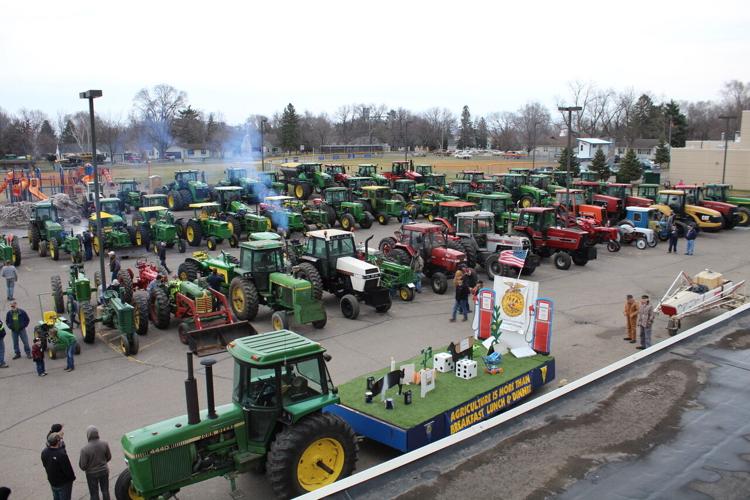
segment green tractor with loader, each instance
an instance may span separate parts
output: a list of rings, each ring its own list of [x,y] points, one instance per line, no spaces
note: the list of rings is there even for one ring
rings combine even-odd
[[[222,290],[229,298],[232,311],[237,318],[250,321],[255,319],[260,305],[265,305],[273,310],[271,321],[275,329],[287,328],[291,319],[298,324],[311,324],[318,329],[323,328],[327,321],[326,311],[321,301],[314,297],[311,282],[296,278],[285,272],[284,247],[280,241],[266,241],[241,242],[239,260],[223,252],[220,257],[212,258],[202,255],[187,259],[178,267],[178,276],[182,279],[193,280],[201,276],[206,277],[214,271],[224,279]]]
[[[31,215],[28,227],[28,237],[31,249],[35,251],[39,251],[40,256],[44,257],[47,253],[47,242],[53,239],[61,240],[65,237],[66,233],[61,224],[62,220],[58,215],[57,209],[50,200],[46,200],[33,204],[31,211]]]
[[[220,206],[220,218],[228,223],[230,228],[235,235],[241,240],[243,234],[250,234],[256,232],[261,232],[270,230],[272,226],[270,219],[260,214],[258,209],[254,209],[242,201],[244,194],[243,188],[235,186],[220,186],[213,189],[216,201]]]
[[[328,213],[328,222],[332,228],[338,220],[342,229],[349,231],[357,224],[363,229],[369,229],[372,225],[375,219],[374,215],[367,210],[364,204],[358,201],[351,201],[352,192],[346,188],[342,187],[334,187],[323,190],[322,209]]]
[[[178,170],[174,172],[174,181],[162,187],[161,192],[167,195],[167,205],[170,210],[182,210],[194,203],[200,203],[210,201],[210,192],[205,180],[205,172],[194,170]]]
[[[225,239],[229,241],[231,247],[237,247],[239,243],[239,239],[232,228],[227,221],[221,220],[219,214],[220,205],[215,202],[203,202],[199,203],[194,203],[188,206],[194,210],[194,216],[187,221],[183,229],[184,236],[188,244],[193,247],[198,247],[205,238],[207,246],[211,250],[215,250]]]
[[[322,410],[341,401],[325,363],[331,359],[320,344],[288,330],[280,330],[237,339],[229,344],[227,349],[234,361],[234,380],[231,403],[214,407],[213,358],[201,361],[206,375],[207,409],[199,411],[197,382],[194,377],[192,354],[187,355],[187,379],[185,383],[187,414],[162,421],[125,433],[121,441],[127,467],[116,480],[114,489],[116,500],[170,498],[182,488],[223,475],[230,480],[232,495],[236,496],[236,475],[253,470],[263,470],[277,498],[292,498],[328,485],[351,474],[357,462],[358,444],[354,431],[344,420]]]
[[[183,228],[175,221],[171,212],[165,206],[149,206],[139,208],[138,213],[133,216],[134,236],[134,244],[148,249],[152,249],[156,250],[161,243],[165,243],[168,248],[172,248],[176,245],[180,253],[186,252],[186,240],[181,237]]]

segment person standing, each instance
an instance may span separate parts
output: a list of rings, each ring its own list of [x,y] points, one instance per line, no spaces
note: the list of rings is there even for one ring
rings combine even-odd
[[[86,434],[88,442],[80,451],[79,466],[86,474],[87,481],[91,500],[99,500],[99,493],[101,489],[101,500],[109,500],[109,472],[108,463],[111,459],[111,455],[108,443],[100,439],[98,429],[94,426],[89,426],[86,430]]]
[[[60,439],[59,447],[64,450],[66,448],[64,440],[64,436],[63,425],[59,423],[54,423],[51,427],[47,435],[48,439],[51,434],[56,433],[59,435]]]
[[[120,260],[116,255],[114,251],[109,251],[109,257],[110,261],[109,263],[109,267],[111,274],[110,282],[116,279],[121,268]]]
[[[89,231],[84,231],[82,239],[83,239],[84,257],[86,261],[92,260],[93,256],[92,243],[92,233]]]
[[[76,477],[66,451],[59,446],[63,438],[57,433],[51,433],[47,439],[47,447],[41,452],[41,460],[47,474],[47,478],[51,487],[53,500],[71,500],[73,483]]]
[[[669,227],[669,240],[668,253],[672,253],[673,250],[677,254],[677,245],[679,233],[676,225],[672,223]]]
[[[0,368],[8,368],[7,362],[5,364],[5,346],[4,341],[6,334],[5,325],[0,320]]]
[[[168,267],[166,261],[166,251],[167,247],[166,242],[162,241],[163,242],[158,243],[158,256],[160,263],[169,274],[171,271]]]
[[[6,261],[4,265],[0,271],[0,277],[4,278],[6,279],[7,295],[7,300],[14,300],[14,288],[15,284],[18,279],[17,271],[14,265],[13,266],[11,261]]]
[[[463,321],[467,321],[468,317],[468,299],[470,288],[464,283],[463,279],[460,279],[455,282],[455,301],[452,314],[450,321],[455,323],[457,311],[463,313]]]
[[[65,331],[60,331],[54,328],[51,332],[51,336],[54,340],[55,343],[65,348],[67,365],[64,371],[74,371],[74,357],[76,344],[77,342],[75,337],[72,333]]]
[[[415,274],[415,280],[414,282],[417,293],[421,293],[422,289],[422,285],[424,265],[424,260],[419,252],[417,252],[414,259],[412,261],[412,268]]]
[[[17,307],[17,301],[11,302],[11,308],[6,315],[6,322],[12,333],[13,346],[15,354],[12,359],[17,359],[21,357],[19,345],[19,338],[23,344],[27,358],[31,360],[31,353],[26,328],[29,323],[29,318],[27,314],[24,310]]]
[[[636,343],[636,325],[638,321],[639,306],[632,295],[628,294],[626,297],[626,302],[624,308],[624,314],[626,318],[626,331],[627,337],[622,339],[628,341],[631,343]]]
[[[41,347],[41,339],[37,337],[33,340],[32,351],[32,358],[36,366],[38,376],[42,377],[47,375],[45,368],[44,352]]]
[[[651,346],[651,332],[652,326],[655,316],[654,312],[651,307],[649,297],[648,295],[642,295],[641,302],[638,312],[637,319],[638,326],[640,327],[640,335],[641,345],[635,347],[637,349],[644,349]]]
[[[216,268],[213,268],[211,274],[207,277],[207,281],[210,287],[217,292],[221,292],[222,286],[224,284],[224,280],[218,273]]]
[[[696,228],[694,225],[690,225],[688,230],[685,236],[687,246],[686,251],[686,255],[693,255],[694,252],[695,242],[698,233]]]

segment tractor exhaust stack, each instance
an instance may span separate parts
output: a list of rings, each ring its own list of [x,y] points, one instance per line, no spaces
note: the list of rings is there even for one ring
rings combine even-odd
[[[367,260],[369,249],[369,242],[372,238],[373,240],[374,235],[372,235],[365,240],[364,250],[365,260]]]
[[[187,407],[188,423],[190,425],[194,425],[200,423],[197,386],[197,382],[193,373],[193,354],[190,352],[187,353],[187,362],[188,376],[185,381],[186,403]]]
[[[216,419],[217,415],[215,409],[214,392],[213,381],[212,366],[217,362],[212,358],[208,358],[200,362],[205,368],[206,385],[208,418],[211,419]]]

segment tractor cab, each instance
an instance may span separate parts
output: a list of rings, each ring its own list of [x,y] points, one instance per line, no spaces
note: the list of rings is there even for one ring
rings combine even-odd
[[[218,186],[213,189],[216,199],[216,203],[218,203],[222,210],[229,211],[230,204],[234,201],[240,201],[244,192],[243,188],[238,186]]]
[[[328,188],[323,191],[323,201],[327,204],[336,207],[340,206],[343,202],[349,201],[349,189],[342,187],[334,187],[332,188]]]
[[[406,199],[410,199],[417,195],[416,182],[410,179],[397,179],[393,181],[393,189],[396,193],[400,194]]]
[[[275,172],[256,172],[256,176],[259,182],[260,182],[267,188],[271,188],[274,184],[278,182],[278,174]]]
[[[515,191],[519,190],[522,185],[526,184],[526,176],[521,174],[513,173],[508,173],[506,174],[495,174],[491,177],[495,178],[497,183],[501,184],[506,191],[511,193]]]
[[[456,179],[469,181],[472,185],[472,187],[476,187],[478,181],[484,179],[485,179],[484,172],[475,170],[464,170],[456,175]]]
[[[555,191],[555,200],[556,204],[564,206],[571,205],[577,207],[586,204],[586,200],[584,191],[580,189],[560,189]]]
[[[428,188],[441,190],[445,188],[446,182],[446,175],[441,173],[430,173],[422,176],[422,183]]]
[[[441,226],[427,223],[415,223],[402,226],[399,239],[400,242],[410,246],[423,254],[429,254],[433,248],[442,247],[446,246],[446,237]]]
[[[655,201],[655,205],[662,205],[667,207],[677,214],[683,214],[685,210],[686,199],[685,192],[681,190],[660,190],[657,194]]]
[[[228,183],[233,184],[239,184],[242,180],[247,178],[247,171],[245,168],[237,167],[230,167],[225,170],[225,178]]]
[[[358,164],[357,176],[362,177],[369,177],[374,178],[377,174],[377,164]]]
[[[630,189],[631,185],[622,183],[607,183],[604,187],[603,194],[614,197],[619,198],[624,200],[628,196]]]
[[[204,202],[202,203],[195,203],[188,206],[194,210],[194,217],[199,220],[203,221],[216,218],[218,214],[220,206],[217,202]]]
[[[323,167],[324,172],[330,176],[337,183],[341,184],[345,183],[349,175],[344,164],[324,164]]]
[[[320,266],[319,269],[324,278],[329,277],[337,272],[337,262],[340,257],[354,257],[356,250],[354,239],[351,232],[334,229],[310,231],[305,245],[304,254],[312,257],[320,262],[325,262],[327,265]]]
[[[704,195],[707,200],[726,202],[730,195],[730,191],[732,190],[733,186],[728,184],[706,184],[704,190]]]
[[[142,207],[153,207],[151,206],[166,207],[167,205],[167,196],[164,194],[148,194],[142,196]]]
[[[452,231],[457,214],[464,212],[475,211],[479,208],[475,203],[459,200],[455,201],[447,201],[438,203],[438,210],[437,214],[439,219],[443,219],[443,222],[449,224],[448,228]]]
[[[550,207],[531,207],[522,210],[515,227],[528,227],[532,229],[534,233],[540,233],[544,235],[550,227],[556,226],[556,216],[555,209]]]
[[[494,193],[490,194],[472,193],[467,194],[467,201],[475,203],[478,205],[478,209],[487,212],[491,212],[494,214],[498,215],[511,210],[512,201],[511,196],[507,193]]]
[[[526,167],[512,167],[508,169],[508,173],[521,175],[527,178],[531,173],[531,169]]]
[[[141,194],[138,182],[132,179],[118,180],[118,188],[117,197],[126,208],[128,211],[132,207],[137,208],[141,206]]]
[[[663,215],[657,208],[638,207],[626,207],[626,220],[630,221],[635,228],[651,229],[658,233],[661,230],[660,225]]]
[[[486,248],[487,244],[487,234],[495,234],[495,217],[493,213],[482,211],[472,211],[456,214],[456,236],[467,236],[473,238],[476,242],[479,248]]]
[[[555,184],[563,186],[568,186],[568,175],[566,171],[562,170],[556,170],[552,172],[552,176]]]
[[[582,181],[591,182],[595,182],[599,181],[599,177],[600,177],[598,172],[590,171],[585,171],[580,173],[580,177]]]
[[[118,191],[126,194],[130,192],[139,192],[138,186],[138,182],[134,180],[130,179],[131,180],[118,180],[117,182],[119,187]]]
[[[549,190],[550,178],[547,174],[535,174],[529,176],[529,184],[537,188],[547,191]]]
[[[142,214],[143,220],[147,221],[151,225],[155,224],[158,220],[168,214],[168,208],[163,206],[150,206],[148,207],[142,207],[139,209],[139,213]]]
[[[414,180],[420,183],[422,175],[414,170],[413,160],[399,160],[392,162],[390,176],[388,172],[383,174],[392,181],[396,179],[403,178]]]
[[[57,223],[59,219],[56,207],[49,201],[37,202],[33,207],[32,215],[32,219],[38,220],[43,222],[50,221]]]
[[[199,182],[198,176],[199,170],[179,170],[175,172],[175,181],[180,184],[185,184]],[[202,178],[206,176],[203,174]]]
[[[267,291],[269,287],[271,273],[285,273],[285,266],[283,252],[283,247],[280,241],[267,239],[269,240],[259,240],[242,243],[240,245],[240,268],[236,272],[240,274],[252,273],[258,291],[263,292]]]
[[[492,179],[480,179],[476,181],[476,187],[474,188],[474,192],[488,194],[492,193],[496,191],[496,182]]]
[[[100,199],[100,203],[101,211],[114,215],[122,216],[121,203],[119,198],[104,198]]]
[[[637,192],[638,196],[652,200],[655,200],[660,189],[660,184],[648,184],[644,183],[637,186]]]
[[[468,180],[457,179],[450,182],[449,189],[450,194],[463,198],[472,190],[471,184],[472,183]]]
[[[420,165],[415,165],[415,171],[419,174],[423,176],[425,176],[433,174],[433,169],[432,165],[426,164],[418,164]]]

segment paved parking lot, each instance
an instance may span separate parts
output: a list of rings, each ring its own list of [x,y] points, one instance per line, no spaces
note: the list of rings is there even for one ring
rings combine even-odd
[[[48,377],[36,377],[32,362],[25,359],[10,361],[10,368],[0,371],[0,472],[0,482],[14,489],[13,498],[37,499],[49,494],[39,456],[47,431],[52,423],[64,423],[67,448],[75,464],[85,440],[85,427],[94,423],[112,447],[112,481],[124,467],[118,438],[128,430],[185,412],[183,381],[185,377],[184,346],[178,342],[175,323],[168,331],[151,328],[135,358],[126,358],[118,351],[115,332],[99,329],[95,345],[84,344],[73,373],[64,373],[65,360],[47,361]],[[633,247],[614,254],[600,251],[598,260],[564,272],[545,262],[532,277],[540,283],[540,295],[554,299],[556,311],[551,350],[557,359],[557,378],[571,380],[634,352],[634,345],[624,342],[622,307],[625,294],[647,293],[659,298],[680,270],[693,274],[708,267],[738,280],[750,277],[747,254],[748,230],[736,229],[729,232],[701,235],[697,241],[695,256],[666,254],[666,244],[642,251]],[[334,358],[329,365],[335,382],[343,382],[355,376],[386,366],[393,355],[397,360],[410,357],[426,346],[440,346],[470,333],[468,323],[447,323],[453,301],[452,286],[444,296],[435,295],[428,288],[411,303],[395,302],[392,310],[382,315],[365,306],[356,322],[343,318],[334,297],[327,296],[328,325],[321,331],[305,325],[296,331],[322,343]],[[68,261],[43,259],[30,251],[23,240],[24,258],[16,291],[18,301],[36,323],[40,318],[38,292],[49,292],[49,279],[52,274],[67,275]],[[228,498],[229,483],[219,478],[188,488],[179,495],[181,499]],[[228,355],[220,355],[215,367],[217,404],[229,401],[232,363]],[[237,482],[243,491],[264,498],[271,492],[261,476],[246,475]],[[364,442],[359,469],[392,456],[392,451]],[[375,233],[374,244],[398,227],[393,224],[355,233],[358,242]],[[262,307],[254,326],[260,332],[270,329],[270,311]],[[74,499],[87,496],[84,476],[81,472],[74,488]],[[666,337],[665,322],[659,318],[654,327],[654,342]],[[174,272],[184,256],[174,251],[167,261]],[[134,266],[142,251],[132,251],[122,266]],[[200,407],[205,408],[204,384],[199,370]],[[86,270],[92,275],[99,262],[86,262]],[[9,335],[6,339],[6,359],[13,355]],[[0,303],[3,318],[9,304],[3,299]]]

